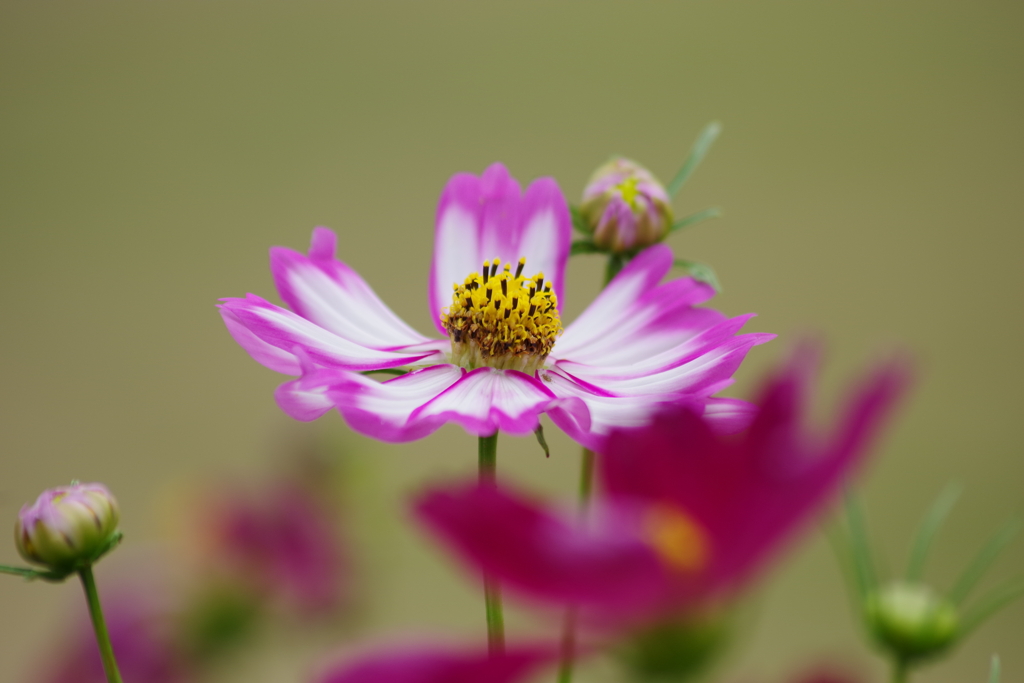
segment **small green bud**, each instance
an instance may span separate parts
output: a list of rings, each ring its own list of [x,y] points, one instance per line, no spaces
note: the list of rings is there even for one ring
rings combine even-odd
[[[907,661],[927,658],[940,653],[955,641],[959,632],[959,617],[953,604],[936,594],[927,586],[915,583],[893,582],[868,595],[865,606],[865,617],[869,630],[878,644],[900,659]]]
[[[114,540],[119,520],[119,511],[115,499],[102,484],[73,484],[44,491],[33,504],[22,507],[15,528],[15,540],[19,552],[25,560],[58,571],[71,571],[77,567],[90,564],[105,552]]]

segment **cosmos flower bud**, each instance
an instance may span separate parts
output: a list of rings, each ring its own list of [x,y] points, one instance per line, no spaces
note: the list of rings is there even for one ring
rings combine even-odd
[[[119,510],[115,500],[104,485],[74,483],[70,486],[53,488],[43,492],[33,505],[22,506],[15,529],[15,537],[17,548],[24,559],[57,571],[69,571],[79,566],[91,563],[106,551],[114,540],[119,520]]]
[[[580,209],[594,235],[593,240],[598,247],[618,253],[638,250],[662,240],[667,234],[672,224],[673,214],[669,196],[664,187],[647,169],[628,159],[616,157],[596,170],[585,189]]]
[[[871,634],[880,645],[904,661],[922,659],[939,653],[952,644],[959,634],[959,618],[955,607],[946,599],[938,595],[927,586],[922,584],[902,582],[893,582],[882,587],[868,596],[865,606],[865,618]]]

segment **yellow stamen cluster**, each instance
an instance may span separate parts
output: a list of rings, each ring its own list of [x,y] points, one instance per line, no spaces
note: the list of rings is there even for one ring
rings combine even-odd
[[[624,201],[628,204],[631,209],[638,210],[637,199],[639,192],[639,179],[635,177],[628,177],[615,187],[619,192]]]
[[[709,558],[709,547],[706,534],[695,520],[677,507],[665,504],[659,504],[652,507],[646,514],[644,521],[644,530],[647,540],[664,562],[673,569],[685,573],[693,573],[705,567]]]
[[[471,369],[484,366],[518,370],[529,373],[535,372],[543,363],[562,330],[556,297],[549,282],[545,282],[543,272],[528,278],[522,275],[526,258],[520,258],[514,274],[509,262],[500,270],[500,258],[484,262],[480,272],[469,274],[462,285],[455,283],[452,305],[442,313],[442,320],[452,340],[452,363]]]

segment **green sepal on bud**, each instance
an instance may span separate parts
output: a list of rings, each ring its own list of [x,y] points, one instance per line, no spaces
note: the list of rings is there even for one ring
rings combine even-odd
[[[94,563],[119,543],[122,536],[117,529],[120,517],[118,505],[106,487],[100,484],[80,484],[76,482],[69,486],[45,490],[32,505],[21,508],[15,528],[15,542],[20,555],[29,562],[45,567],[48,571],[35,573],[32,578],[60,580],[70,574]]]
[[[883,587],[867,596],[864,606],[864,618],[869,631],[877,644],[887,651],[897,653],[905,661],[923,660],[941,653],[954,643],[959,633],[959,618],[956,607],[949,601],[939,596],[927,585],[897,581]]]
[[[1017,520],[1008,523],[985,544],[948,591],[941,593],[924,581],[924,569],[932,543],[959,495],[959,487],[949,486],[938,497],[922,521],[912,545],[907,570],[902,578],[883,582],[878,579],[874,557],[860,504],[851,496],[846,497],[846,538],[834,537],[837,553],[849,571],[860,611],[870,638],[893,663],[895,680],[905,681],[910,670],[918,664],[942,654],[961,642],[999,610],[1024,594],[1024,578],[1013,581],[968,604],[967,597],[1022,526]]]

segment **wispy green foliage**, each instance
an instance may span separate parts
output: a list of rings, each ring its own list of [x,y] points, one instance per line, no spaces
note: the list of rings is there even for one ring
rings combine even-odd
[[[990,668],[989,683],[1000,683],[1001,673],[1001,665],[999,655],[993,655],[991,662]]]
[[[949,594],[950,599],[956,604],[962,603],[1002,552],[1024,525],[1021,519],[1014,519],[1003,526],[981,549],[954,585]]]
[[[851,492],[847,491],[844,501],[849,535],[850,553],[858,593],[862,600],[867,598],[870,592],[876,588],[878,583],[870,544],[868,538],[862,509],[858,501]]]
[[[695,279],[709,284],[718,292],[722,291],[721,285],[714,270],[711,266],[697,262],[680,259],[675,259],[674,265],[686,271],[686,273]]]
[[[685,184],[689,178],[703,160],[711,146],[720,133],[722,128],[721,124],[716,121],[708,124],[698,136],[681,168],[666,187],[669,196],[674,197]]]
[[[909,581],[916,581],[922,579],[926,559],[932,543],[935,537],[961,493],[961,486],[954,484],[950,484],[939,495],[921,523],[913,543],[905,579]]]
[[[721,217],[722,213],[718,207],[712,207],[685,217],[674,222],[669,231],[669,234],[692,226],[707,220]]]

